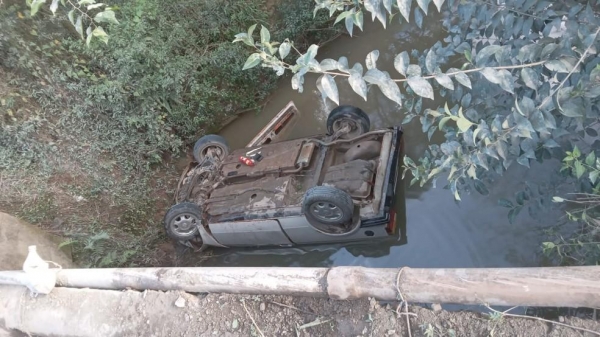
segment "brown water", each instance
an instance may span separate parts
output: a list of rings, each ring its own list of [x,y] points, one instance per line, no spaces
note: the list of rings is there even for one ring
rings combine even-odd
[[[487,197],[476,194],[464,195],[460,203],[455,202],[451,193],[441,188],[445,184],[439,181],[437,189],[429,184],[422,188],[405,186],[404,196],[396,207],[405,236],[384,242],[360,244],[307,246],[296,248],[213,250],[214,256],[202,262],[188,262],[184,263],[206,266],[317,266],[356,265],[372,267],[490,267],[535,266],[540,264],[539,245],[545,238],[540,228],[556,222],[557,213],[548,212],[544,218],[532,219],[525,210],[511,226],[507,219],[507,209],[497,206],[497,200],[502,197],[512,198],[513,194],[522,188],[525,181],[535,181],[556,169],[556,165],[533,165],[531,171],[515,165],[494,183]],[[233,148],[243,147],[274,115],[290,101],[294,102],[303,115],[289,135],[291,139],[325,132],[325,123],[328,112],[335,107],[335,103],[322,101],[314,83],[316,76],[307,76],[303,95],[293,91],[288,78],[283,79],[260,113],[247,113],[222,130],[221,135],[225,137]],[[353,38],[341,37],[319,51],[318,59],[347,56],[350,66],[357,61],[363,61],[368,52],[375,49],[380,50],[379,68],[387,71],[394,76],[393,59],[399,51],[424,50],[440,39],[441,27],[437,22],[429,29],[420,30],[413,26],[394,23],[385,30],[378,24],[366,24],[365,32]],[[389,100],[376,88],[369,91],[367,103],[354,93],[348,85],[339,81],[340,103],[358,106],[369,114],[373,129],[401,124],[404,114],[402,109]],[[415,118],[410,124],[404,126],[406,154],[414,158],[419,157],[427,147],[428,141]],[[425,107],[435,108],[438,103],[424,102]],[[435,135],[433,140],[438,139],[443,135]]]

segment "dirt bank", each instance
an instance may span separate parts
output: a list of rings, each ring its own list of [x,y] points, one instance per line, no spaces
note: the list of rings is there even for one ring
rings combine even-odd
[[[0,322],[5,319],[7,325],[17,326],[36,336],[42,332],[54,335],[93,336],[100,332],[104,336],[408,336],[405,316],[398,317],[395,311],[398,303],[380,304],[374,300],[344,301],[296,297],[272,296],[250,296],[207,294],[196,295],[182,292],[160,292],[110,291],[58,288],[50,295],[33,298],[27,295],[19,288],[0,288],[1,297],[19,298],[20,303],[17,311],[9,311],[14,303],[4,303],[4,312],[0,308]],[[434,311],[418,306],[409,307],[412,336],[592,336],[593,334],[574,330],[569,328],[523,318],[504,318],[469,312]],[[565,317],[563,323],[600,332],[600,322],[589,319]]]

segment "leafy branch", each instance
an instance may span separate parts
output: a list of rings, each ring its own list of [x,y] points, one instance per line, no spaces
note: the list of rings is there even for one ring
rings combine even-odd
[[[79,0],[75,3],[71,0],[52,0],[49,8],[54,16],[59,8],[59,3],[68,10],[67,17],[81,38],[86,40],[88,47],[94,37],[107,44],[109,37],[103,27],[98,25],[99,23],[118,24],[113,7],[109,7],[102,3],[98,3],[94,0]],[[30,8],[30,16],[35,16],[39,10],[46,2],[46,0],[26,0],[27,4]],[[84,24],[89,25],[84,33]],[[90,13],[95,12],[93,19]]]

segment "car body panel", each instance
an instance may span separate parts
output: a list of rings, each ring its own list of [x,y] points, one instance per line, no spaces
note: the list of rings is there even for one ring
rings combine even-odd
[[[277,245],[288,246],[293,244],[284,233],[278,221],[276,220],[252,220],[246,221],[221,222],[208,224],[214,238],[223,245],[228,246],[254,246]]]
[[[287,217],[279,219],[282,228],[291,241],[297,244],[328,243],[359,241],[363,240],[389,236],[385,225],[382,225],[370,227],[363,227],[359,225],[357,230],[347,235],[336,235],[336,236],[324,234],[313,228],[307,221],[305,216],[295,216],[293,217]]]

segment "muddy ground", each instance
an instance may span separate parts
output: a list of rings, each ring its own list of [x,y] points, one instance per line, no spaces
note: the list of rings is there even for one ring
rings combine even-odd
[[[33,298],[21,296],[22,303],[18,320],[23,323],[28,320],[27,315],[38,315],[31,317],[46,330],[49,324],[54,325],[53,336],[59,335],[58,331],[70,331],[69,335],[94,336],[101,331],[103,336],[319,336],[409,336],[405,316],[396,315],[397,303],[379,303],[373,300],[340,301],[300,297],[276,296],[250,296],[215,294],[191,294],[182,292],[130,291],[125,292],[56,288],[50,295]],[[480,313],[436,311],[420,306],[410,306],[409,311],[411,336],[559,336],[568,337],[593,336],[595,334],[525,318],[495,317]],[[564,316],[562,323],[600,332],[600,321]],[[42,319],[35,308],[47,310]],[[72,333],[75,325],[81,334]]]
[[[396,310],[398,303],[381,304],[374,300],[342,301],[297,297],[269,296],[199,295],[183,294],[182,298],[186,299],[186,306],[180,309],[185,324],[163,325],[163,331],[157,334],[151,323],[148,330],[140,332],[140,336],[161,335],[194,336],[382,336],[408,336],[405,315],[398,317]],[[410,316],[411,336],[561,336],[568,337],[583,336],[580,332],[568,328],[528,319],[507,318],[493,319],[484,314],[469,312],[460,312],[434,311],[423,307],[413,306],[408,310],[416,316]],[[564,318],[565,323],[595,331],[600,331],[600,322],[575,318]],[[170,295],[174,305],[180,296],[175,292]]]

